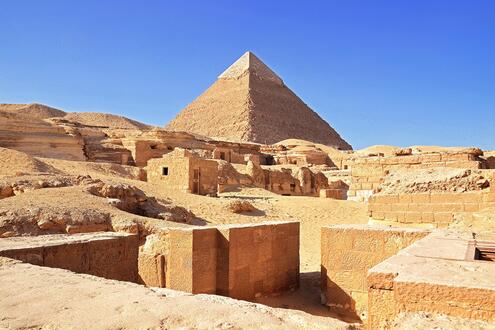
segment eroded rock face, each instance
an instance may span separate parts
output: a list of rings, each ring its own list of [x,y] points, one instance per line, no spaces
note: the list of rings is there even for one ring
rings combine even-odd
[[[242,174],[237,171],[231,164],[225,161],[218,161],[218,185],[238,185],[240,184],[245,185],[252,184],[253,180],[247,175]],[[254,167],[254,162],[251,162],[253,165]]]
[[[110,230],[110,214],[106,212],[92,209],[82,209],[66,208],[62,206],[42,207],[35,207],[27,206],[14,210],[4,210],[0,209],[0,237],[6,237],[22,235],[38,235],[43,234],[66,233],[70,234],[84,232],[105,231]]]
[[[231,212],[236,213],[240,213],[251,212],[257,210],[249,201],[236,200],[231,202],[230,202],[227,207]]]
[[[91,185],[87,188],[88,192],[96,196],[107,198],[109,203],[123,211],[142,216],[176,222],[187,223],[192,223],[195,217],[193,213],[181,207],[166,205],[166,201],[159,201],[153,197],[149,197],[141,190],[137,187],[125,184],[110,184],[102,182]]]
[[[445,168],[434,168],[430,169],[425,169],[402,171],[394,172],[385,177],[384,181],[379,188],[380,192],[385,194],[410,193],[437,192],[453,192],[460,193],[470,191],[476,191],[485,189],[490,186],[490,178],[489,174],[480,170],[453,169]]]
[[[57,175],[44,174],[42,175],[24,175],[17,177],[13,177],[0,179],[0,199],[18,195],[28,191],[46,188],[57,188],[73,186],[84,184],[90,184],[98,181],[93,179],[89,176],[79,176]]]
[[[263,186],[264,188],[265,182],[265,176],[264,171],[261,167],[261,166],[256,164],[249,160],[246,167],[246,171],[253,181],[254,184],[258,186]]]
[[[33,156],[64,159],[71,160],[86,160],[83,151],[83,141],[79,135],[67,131],[61,126],[54,125],[42,119],[34,117],[28,114],[6,112],[2,111],[0,106],[0,147],[9,148],[24,152]]]

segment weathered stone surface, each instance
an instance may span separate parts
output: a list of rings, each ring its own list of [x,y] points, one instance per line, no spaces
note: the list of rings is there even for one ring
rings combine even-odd
[[[155,285],[195,293],[213,293],[246,300],[253,300],[256,296],[272,294],[299,287],[299,222],[266,222],[261,224],[228,225],[198,228],[174,228],[160,234],[150,235],[141,250],[139,263],[140,278],[147,285]],[[165,257],[166,271],[158,265],[160,256]]]
[[[42,267],[18,262],[10,259],[0,258],[0,309],[2,316],[0,320],[0,328],[44,328],[67,329],[148,329],[175,328],[218,329],[228,327],[232,328],[249,329],[354,329],[354,326],[333,318],[315,316],[299,311],[275,308],[213,295],[192,295],[170,290],[148,288],[133,283],[113,281],[83,274],[77,274],[60,269]]]
[[[321,228],[321,274],[322,294],[324,295],[326,304],[333,310],[356,318],[367,319],[368,293],[366,279],[368,270],[382,261],[392,256],[415,241],[424,237],[429,233],[424,230],[416,229],[383,227],[364,225],[336,225]]]
[[[48,157],[72,160],[86,160],[83,151],[83,142],[80,136],[70,134],[62,127],[56,126],[42,120],[27,116],[12,113],[8,113],[0,111],[0,147],[9,148],[25,152],[33,156]]]
[[[469,245],[475,243],[470,233],[453,233],[437,231],[420,240],[369,270],[367,279],[368,291],[371,298],[369,302],[369,327],[374,328],[379,328],[391,323],[397,314],[404,312],[425,312],[486,321],[495,322],[495,287],[492,276],[495,272],[495,263],[474,260],[474,249],[470,250]],[[381,299],[385,294],[388,299]]]
[[[341,138],[337,132],[288,88],[279,77],[251,52],[247,52],[235,63],[218,77],[217,81],[205,92],[179,113],[179,115],[167,125],[165,129],[190,132],[212,137],[216,137],[237,141],[248,141],[267,144],[271,144],[289,138],[299,138],[334,146],[344,149],[351,149],[350,145]]]
[[[34,237],[13,237],[0,240],[0,256],[14,259],[42,266],[66,269],[79,273],[84,273],[111,279],[136,282],[138,269],[137,263],[138,239],[136,235],[106,232],[100,233],[65,235],[46,235]]]

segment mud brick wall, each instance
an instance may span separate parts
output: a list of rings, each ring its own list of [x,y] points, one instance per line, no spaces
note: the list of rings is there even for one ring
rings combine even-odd
[[[436,167],[447,167],[473,169],[478,169],[484,166],[483,162],[478,156],[467,153],[433,153],[427,154],[381,157],[370,157],[350,158],[343,161],[343,169],[351,169],[351,175],[353,180],[349,188],[348,195],[349,199],[366,200],[380,184],[385,176],[392,171],[403,169],[420,169]]]
[[[371,162],[363,164],[358,163],[350,167],[351,171],[352,182],[349,186],[349,189],[347,193],[348,198],[352,200],[367,200],[376,188],[377,189],[382,182],[384,177],[390,172],[386,169],[384,165],[380,164],[374,164]]]
[[[239,299],[251,300],[260,295],[267,295],[298,287],[299,280],[299,222],[269,222],[268,223],[241,225],[224,225],[215,227],[195,228],[170,228],[167,232],[154,237],[154,245],[141,251],[139,257],[139,274],[143,283],[149,286],[157,286],[195,293],[207,293],[218,294]]]
[[[428,232],[424,230],[416,229],[381,227],[374,227],[366,225],[337,225],[333,226],[322,227],[321,235],[321,276],[322,292],[329,307],[336,312],[345,314],[352,317],[361,318],[366,318],[368,303],[368,289],[366,281],[367,272],[371,268],[419,239],[423,238]]]
[[[136,166],[143,167],[147,165],[148,160],[155,158],[159,158],[171,151],[171,147],[159,141],[141,140],[142,141],[136,140],[123,139],[122,142],[126,149],[130,150],[132,156],[134,160]]]
[[[374,195],[370,197],[368,207],[370,217],[376,220],[378,220],[409,225],[436,227],[442,228],[447,226],[453,221],[455,213],[473,213],[488,207],[495,207],[495,191],[490,191],[491,188],[486,190],[461,193],[424,193],[418,194]]]
[[[138,270],[137,264],[138,256],[138,237],[133,235],[114,233],[107,233],[103,234],[48,235],[37,237],[19,237],[2,239],[0,246],[0,256],[6,257],[41,266],[66,269],[74,272],[88,274],[116,280],[136,282]]]

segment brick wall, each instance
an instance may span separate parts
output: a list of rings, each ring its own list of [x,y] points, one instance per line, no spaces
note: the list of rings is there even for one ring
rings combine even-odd
[[[25,237],[5,238],[0,241],[0,256],[6,257],[41,266],[66,269],[74,272],[94,275],[110,279],[137,282],[138,240],[136,235],[116,233],[92,233],[90,234],[58,235],[45,235],[34,237]]]
[[[368,207],[369,211],[369,215],[372,219],[409,225],[430,225],[430,227],[445,227],[452,222],[456,213],[469,213],[476,212],[487,207],[495,207],[495,191],[490,191],[490,188],[485,190],[461,193],[435,193],[376,195],[370,196]]]
[[[159,236],[149,237],[155,241],[140,252],[139,271],[143,283],[149,286],[158,286],[195,293],[210,293],[223,295],[239,299],[252,300],[255,296],[275,293],[297,287],[299,280],[299,222],[270,222],[269,223],[242,225],[224,225],[215,227],[195,228],[172,228]]]
[[[333,311],[357,318],[365,318],[368,301],[368,290],[366,282],[367,271],[371,268],[427,234],[425,230],[382,227],[373,227],[366,225],[335,225],[321,228],[321,272],[322,292],[327,304]]]

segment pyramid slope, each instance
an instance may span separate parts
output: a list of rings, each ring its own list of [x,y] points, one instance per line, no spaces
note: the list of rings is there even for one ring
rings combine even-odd
[[[165,128],[174,131],[183,131],[213,138],[220,138],[235,141],[251,141],[249,122],[249,89],[248,84],[249,78],[248,74],[238,79],[219,79],[195,100],[180,112],[175,119],[170,122]]]
[[[250,83],[250,94],[254,107],[251,111],[252,142],[265,143],[272,144],[290,138],[307,140],[347,150],[352,148],[331,126],[309,107],[295,94],[290,89],[284,85],[278,85],[262,80],[252,75]]]
[[[166,125],[166,129],[177,131],[184,131],[216,138],[238,141],[272,144],[290,138],[302,139],[343,149],[353,149],[346,141],[315,112],[311,109],[285,85],[281,79],[257,57],[252,52],[247,52],[219,76],[218,80],[207,90],[178,114],[176,118]]]
[[[281,78],[267,66],[257,57],[253,53],[248,51],[244,54],[235,62],[220,75],[217,77],[220,79],[237,79],[239,78],[248,72],[249,74],[254,75],[263,80],[268,80],[278,84],[283,85],[283,82]]]

